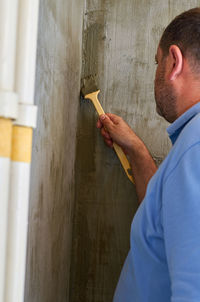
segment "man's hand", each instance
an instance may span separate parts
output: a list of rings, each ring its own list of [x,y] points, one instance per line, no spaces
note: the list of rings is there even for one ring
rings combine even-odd
[[[135,146],[137,145],[137,140],[139,139],[125,121],[120,117],[116,115],[112,114],[107,114],[105,115],[101,115],[100,118],[97,123],[97,128],[101,129],[101,133],[103,137],[105,142],[109,147],[113,147],[113,141],[117,143],[120,147],[121,146],[125,153],[131,156]]]
[[[133,175],[135,180],[137,194],[140,202],[142,201],[145,195],[147,185],[150,179],[157,170],[155,163],[148,150],[142,141],[133,131],[124,120],[120,117],[116,115],[112,114],[104,114],[106,115],[101,115],[97,123],[97,128],[99,128],[106,144],[110,147],[112,147],[114,142],[121,146],[124,151],[129,157],[131,166],[133,171]]]

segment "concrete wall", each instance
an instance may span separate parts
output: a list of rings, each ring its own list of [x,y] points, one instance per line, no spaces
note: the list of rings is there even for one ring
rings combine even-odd
[[[96,81],[101,90],[100,99],[105,111],[119,114],[128,122],[147,145],[158,164],[166,155],[170,147],[169,141],[165,130],[167,125],[155,112],[154,93],[155,54],[161,33],[170,20],[176,15],[184,10],[199,5],[200,1],[130,0],[117,0],[113,1],[101,0],[87,0],[84,22],[83,41],[83,56],[82,79],[92,76]],[[70,290],[70,302],[108,302],[112,301],[113,294],[121,268],[129,248],[129,235],[131,222],[138,205],[134,187],[125,175],[113,151],[105,147],[95,125],[97,118],[94,110],[91,104],[86,103],[79,107],[77,138],[75,216],[73,226],[73,243]]]
[[[30,201],[30,208],[27,263],[26,283],[25,302],[68,302],[70,260],[74,195],[74,174],[75,146],[77,115],[77,107],[79,103],[81,56],[82,34],[82,19],[83,1],[76,0],[70,1],[41,0],[40,5],[36,81],[36,103],[38,107],[38,125],[34,135]]]
[[[131,221],[138,206],[134,186],[130,183],[113,151],[105,147],[95,125],[97,117],[92,105],[87,102],[79,104],[80,80],[93,75],[101,91],[100,99],[106,111],[120,114],[144,140],[158,164],[166,155],[170,147],[169,141],[165,133],[166,123],[155,114],[153,83],[155,69],[154,58],[158,41],[165,26],[178,13],[190,7],[200,5],[200,1],[172,0],[139,0],[40,0],[39,30],[36,81],[36,103],[39,109],[38,124],[34,137],[31,188],[26,281],[25,302],[111,302],[121,268],[129,248],[129,234]]]

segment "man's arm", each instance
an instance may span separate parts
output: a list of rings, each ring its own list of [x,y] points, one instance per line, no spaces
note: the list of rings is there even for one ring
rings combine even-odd
[[[136,191],[138,196],[139,202],[142,202],[146,192],[147,185],[151,177],[153,176],[157,169],[156,165],[146,146],[142,141],[133,131],[124,120],[120,117],[116,115],[112,114],[107,114],[105,115],[101,115],[97,123],[97,127],[99,128],[106,144],[110,147],[112,147],[114,142],[121,146],[124,151],[128,156],[132,169],[136,187]]]

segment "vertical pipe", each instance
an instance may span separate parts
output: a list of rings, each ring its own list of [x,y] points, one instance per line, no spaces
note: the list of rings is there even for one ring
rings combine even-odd
[[[10,166],[11,145],[12,133],[12,118],[16,118],[17,114],[17,95],[13,92],[14,88],[15,70],[16,39],[17,16],[18,8],[18,0],[7,0],[5,1],[0,1],[0,208],[0,280],[0,302],[4,302],[5,269],[6,257],[7,222],[7,215],[9,192]]]
[[[6,248],[7,222],[7,209],[9,190],[10,157],[11,149],[12,126],[11,120],[2,118],[0,118],[0,175],[0,204],[1,208],[0,213],[0,266],[0,301],[3,302],[4,278],[5,274]]]
[[[35,65],[36,57],[38,10],[39,0],[19,0],[18,34],[17,51],[17,55],[15,88],[19,96],[18,117],[13,128],[12,153],[10,188],[10,195],[8,217],[9,217],[8,236],[6,274],[6,278],[5,297],[4,302],[22,302],[24,298],[25,271],[28,221],[29,185],[32,142],[32,130],[36,125],[36,116],[37,108],[33,105],[34,99]]]
[[[30,167],[32,143],[32,128],[19,126],[14,126],[13,129],[12,141],[11,168],[11,178],[9,212],[8,239],[7,262],[6,274],[7,274],[6,282],[5,301],[22,302],[24,299],[24,288],[25,274],[26,252],[27,231],[28,221],[28,207],[29,189]]]
[[[20,99],[20,103],[27,104],[34,104],[35,68],[36,54],[37,36],[38,12],[39,0],[19,0],[19,20],[18,33],[17,56],[16,84],[16,89],[19,94]]]
[[[13,91],[15,78],[15,64],[16,42],[16,36],[17,18],[17,14],[18,0],[8,0],[4,1],[0,1],[0,46],[1,44],[0,51],[0,91],[4,90],[9,91]]]

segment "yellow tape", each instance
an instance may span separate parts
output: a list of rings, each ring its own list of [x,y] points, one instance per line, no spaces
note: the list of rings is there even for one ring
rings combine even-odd
[[[13,126],[12,145],[12,152],[11,157],[12,161],[23,162],[30,163],[31,161],[32,141],[32,132],[33,134],[32,128],[19,126]]]
[[[0,118],[0,157],[5,157],[10,158],[11,154],[11,150],[12,134],[12,122],[10,119]]]

